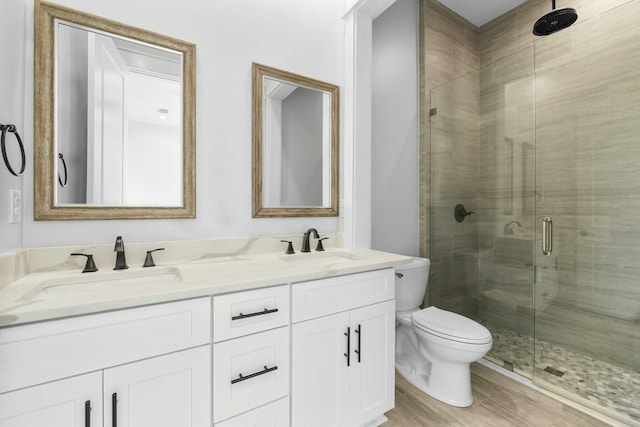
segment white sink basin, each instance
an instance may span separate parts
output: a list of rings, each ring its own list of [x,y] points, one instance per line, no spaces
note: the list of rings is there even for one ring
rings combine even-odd
[[[39,300],[55,298],[113,290],[121,287],[126,288],[134,288],[140,286],[171,282],[181,282],[182,278],[177,268],[161,267],[155,267],[151,269],[127,271],[114,271],[91,273],[85,273],[81,276],[76,276],[72,278],[62,278],[49,280],[42,283],[33,295],[25,295],[24,300]]]
[[[361,258],[345,252],[313,252],[311,253],[304,253],[288,255],[279,257],[281,260],[291,264],[303,265],[306,264],[331,264],[348,262],[357,260]]]

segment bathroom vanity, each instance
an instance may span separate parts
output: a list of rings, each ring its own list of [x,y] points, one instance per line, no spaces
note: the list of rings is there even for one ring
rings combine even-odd
[[[394,266],[410,262],[411,258],[368,250],[333,250],[284,257],[280,254],[264,253],[155,267],[159,270],[134,268],[124,272],[105,271],[101,276],[57,271],[30,274],[0,289],[4,325],[0,332],[0,425],[23,426],[219,426],[226,427],[268,424],[278,426],[351,426],[377,425],[385,421],[384,413],[394,407]],[[85,294],[83,285],[95,290]]]

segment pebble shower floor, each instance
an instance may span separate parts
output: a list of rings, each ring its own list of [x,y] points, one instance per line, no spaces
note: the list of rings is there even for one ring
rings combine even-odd
[[[584,355],[572,352],[560,346],[543,341],[537,340],[535,344],[535,378],[567,391],[571,391],[580,397],[599,406],[626,417],[631,422],[640,425],[640,373],[627,369]],[[480,320],[479,321],[491,331],[494,341],[493,348],[487,355],[487,359],[511,362],[516,372],[533,372],[530,350],[533,346],[533,338]],[[561,377],[546,371],[547,366],[565,373]]]

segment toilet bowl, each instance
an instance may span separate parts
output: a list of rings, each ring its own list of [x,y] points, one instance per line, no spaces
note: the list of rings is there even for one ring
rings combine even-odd
[[[470,406],[473,401],[470,378],[470,364],[482,358],[492,347],[492,335],[485,327],[466,317],[434,307],[429,307],[420,311],[419,306],[422,302],[426,290],[430,263],[428,259],[414,258],[413,263],[396,268],[396,369],[401,376],[418,388],[433,397],[445,403],[460,407]]]

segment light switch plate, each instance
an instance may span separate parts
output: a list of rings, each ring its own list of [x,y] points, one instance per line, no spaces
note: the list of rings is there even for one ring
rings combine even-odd
[[[9,192],[9,210],[10,208],[9,216],[9,223],[16,224],[21,222],[22,212],[22,202],[21,191],[10,189]]]

